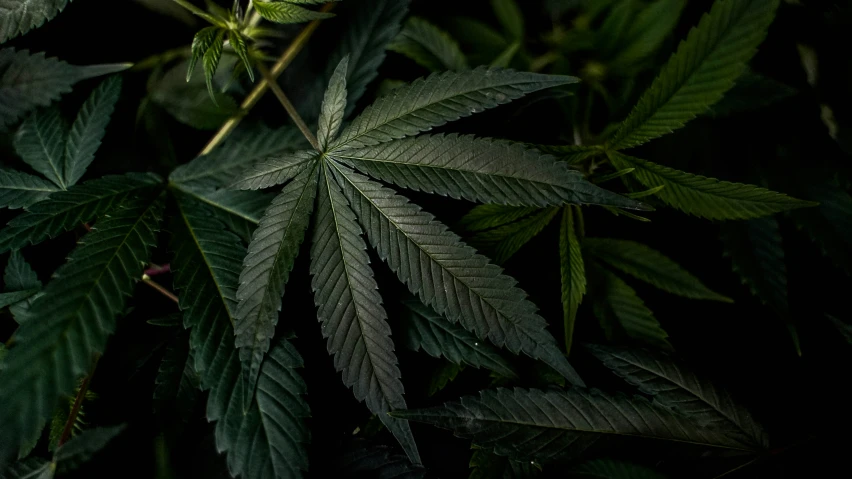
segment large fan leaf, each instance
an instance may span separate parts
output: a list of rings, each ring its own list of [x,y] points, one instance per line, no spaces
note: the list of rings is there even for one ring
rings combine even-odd
[[[67,127],[60,116],[59,109],[55,107],[37,111],[28,117],[20,127],[15,138],[15,150],[24,161],[63,190],[68,187],[63,177],[63,158],[67,132]]]
[[[414,351],[422,349],[431,356],[436,358],[443,357],[454,364],[458,365],[467,364],[477,368],[484,367],[506,377],[515,377],[516,375],[509,363],[490,345],[481,342],[473,335],[456,324],[452,323],[415,299],[403,301],[407,311],[406,320],[404,324],[407,346]]]
[[[65,149],[63,173],[64,183],[69,186],[77,183],[93,160],[95,153],[98,149],[121,91],[121,77],[115,76],[106,80],[98,86],[83,105],[70,131]]]
[[[203,205],[180,193],[177,197],[179,214],[173,226],[174,235],[172,243],[174,252],[172,267],[175,273],[175,286],[180,292],[181,307],[184,311],[184,326],[191,329],[190,343],[195,361],[195,369],[201,378],[202,387],[209,390],[207,414],[209,420],[216,421],[216,441],[218,450],[226,452],[231,475],[254,479],[275,479],[281,477],[301,477],[301,472],[307,469],[307,455],[305,449],[309,434],[303,421],[309,414],[304,397],[306,386],[296,370],[302,366],[301,358],[289,342],[282,340],[271,348],[261,369],[253,402],[246,413],[243,406],[244,393],[238,352],[235,347],[232,324],[239,270],[245,251],[237,237],[227,232],[222,224],[208,214]]]
[[[241,173],[231,184],[232,188],[248,190],[262,189],[284,183],[293,178],[318,158],[319,154],[314,151],[305,150],[267,159]]]
[[[586,280],[585,265],[578,232],[580,222],[575,220],[575,214],[580,216],[581,212],[574,212],[571,207],[565,207],[560,224],[560,237],[559,241],[561,282],[561,296],[563,308],[563,314],[565,341],[565,349],[570,353],[573,342],[573,334],[577,312],[586,292]]]
[[[58,15],[65,7],[70,0],[0,0],[0,44],[10,39],[23,34],[34,28],[38,27]]]
[[[666,353],[639,349],[627,350],[589,344],[588,349],[611,370],[644,393],[653,396],[655,401],[665,406],[678,410],[703,426],[714,428],[729,436],[734,440],[749,444],[756,448],[764,448],[769,445],[765,434],[746,409],[735,401],[727,391],[678,362]]]
[[[343,121],[347,103],[346,77],[348,72],[349,56],[345,56],[337,66],[331,78],[322,103],[321,108],[317,138],[321,150],[325,151],[330,143],[337,135],[341,126]]]
[[[459,403],[452,402],[434,408],[393,412],[394,416],[453,430],[456,435],[472,439],[476,445],[513,458],[544,462],[575,458],[589,453],[606,444],[597,444],[623,439],[645,438],[671,441],[709,448],[718,448],[736,451],[752,451],[750,445],[735,440],[715,430],[698,426],[687,417],[640,397],[609,395],[599,391],[573,387],[566,391],[550,390],[502,389],[481,391],[479,397],[463,397]]]
[[[422,301],[453,322],[459,322],[466,329],[500,347],[505,347],[516,354],[522,352],[533,358],[544,361],[574,383],[583,384],[581,379],[563,356],[552,336],[546,330],[546,321],[536,313],[536,306],[526,299],[526,293],[516,287],[516,281],[502,273],[501,269],[466,245],[442,224],[403,197],[373,181],[342,166],[334,166],[345,194],[365,229],[370,242],[378,251],[379,255]]]
[[[716,0],[710,12],[703,16],[698,26],[692,30],[676,52],[663,67],[657,78],[643,95],[636,106],[608,143],[614,150],[636,146],[680,128],[719,100],[743,71],[764,37],[778,5],[779,0]]]
[[[388,49],[406,56],[431,71],[444,71],[449,70],[460,71],[468,68],[467,61],[458,44],[450,35],[422,18],[410,17],[397,37],[388,45]]]
[[[358,401],[365,401],[367,406],[393,433],[413,462],[420,463],[418,450],[407,422],[390,418],[387,414],[390,410],[405,409],[404,392],[387,318],[369,262],[365,244],[351,208],[331,176],[328,167],[324,167],[320,180],[319,195],[311,255],[312,287],[324,338],[328,338],[328,352],[334,355],[335,368],[342,373],[344,384],[352,389]]]
[[[29,206],[44,199],[53,192],[58,191],[57,187],[39,177],[20,172],[14,170],[0,169],[0,207],[7,207],[11,209],[16,209]]]
[[[160,178],[153,174],[130,173],[122,176],[107,176],[76,185],[68,190],[55,193],[48,199],[31,206],[27,212],[13,219],[0,233],[0,252],[21,248],[29,244],[36,244],[48,238],[92,220],[102,215],[129,197],[139,194],[147,195],[152,191],[160,188]]]
[[[577,82],[575,77],[546,75],[480,67],[474,70],[462,72],[446,72],[419,79],[409,85],[400,88],[377,100],[349,125],[331,145],[334,151],[343,147],[360,148],[410,136],[511,101],[538,90]]]
[[[731,302],[731,299],[714,292],[705,286],[696,278],[672,260],[655,250],[641,243],[625,240],[597,238],[586,238],[583,243],[584,250],[609,265],[668,292],[689,298]]]
[[[633,173],[640,182],[650,188],[665,187],[655,195],[669,205],[684,212],[705,218],[721,220],[732,219],[747,219],[770,215],[778,212],[805,207],[814,206],[814,203],[800,200],[752,185],[727,182],[688,173],[670,168],[644,160],[610,151],[609,158],[617,169],[635,168]]]
[[[16,51],[10,48],[0,50],[0,132],[23,116],[39,106],[46,106],[63,94],[71,91],[71,86],[81,80],[120,71],[129,68],[130,64],[79,66],[70,65],[55,58],[46,58],[44,53],[31,54],[26,50]]]
[[[333,157],[351,164],[368,175],[407,188],[480,202],[519,206],[548,206],[566,203],[599,204],[631,208],[641,208],[641,204],[602,189],[586,181],[581,173],[570,169],[566,164],[517,144],[452,134],[431,136],[427,135],[383,143],[367,148],[338,150],[332,153]]]
[[[243,264],[237,296],[239,303],[235,312],[235,345],[240,351],[240,358],[244,367],[243,377],[248,381],[245,392],[249,395],[253,394],[261,363],[274,335],[285,287],[308,226],[316,197],[318,171],[315,162],[314,167],[306,169],[283,189],[266,211],[254,233]]]
[[[162,202],[149,197],[127,202],[110,210],[110,214],[99,220],[93,229],[70,255],[68,262],[58,269],[42,296],[34,302],[29,312],[30,320],[23,323],[14,336],[14,346],[0,368],[3,388],[0,392],[0,401],[4,406],[0,414],[0,423],[4,424],[4,439],[0,444],[0,461],[12,455],[25,439],[33,436],[58,405],[60,396],[73,392],[79,378],[89,370],[93,357],[104,350],[108,338],[115,328],[115,317],[124,312],[125,298],[130,295],[155,242]]]

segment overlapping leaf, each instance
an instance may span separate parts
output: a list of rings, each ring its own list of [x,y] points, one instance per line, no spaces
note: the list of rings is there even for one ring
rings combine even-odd
[[[529,216],[520,220],[478,233],[470,239],[471,245],[483,250],[492,251],[495,262],[500,264],[504,263],[533,238],[537,235],[549,224],[559,211],[558,207],[551,207],[537,210]]]
[[[64,152],[68,127],[60,117],[59,109],[54,107],[37,111],[27,118],[20,127],[15,138],[15,150],[27,164],[50,180],[61,189],[67,189],[67,185],[64,179]]]
[[[38,279],[37,275],[27,262],[19,250],[13,250],[9,256],[9,260],[3,275],[6,292],[41,290],[42,286],[42,282]],[[19,324],[26,320],[26,313],[36,298],[42,294],[38,292],[26,299],[10,306],[10,311]]]
[[[58,187],[46,181],[39,177],[17,171],[5,169],[0,169],[0,207],[6,207],[12,209],[16,209],[29,206],[44,199],[53,192],[58,191]]]

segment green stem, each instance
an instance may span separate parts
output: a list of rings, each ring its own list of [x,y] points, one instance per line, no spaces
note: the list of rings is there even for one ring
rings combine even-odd
[[[185,0],[171,0],[173,1],[189,11],[194,14],[204,19],[213,24],[224,28],[226,25],[222,22],[211,15],[205,12],[191,3]]]
[[[320,147],[316,138],[313,133],[304,121],[288,98],[281,89],[275,80],[271,80],[271,74],[264,64],[259,62],[257,66],[263,77],[267,82],[275,95],[299,129],[315,150],[320,151]]]

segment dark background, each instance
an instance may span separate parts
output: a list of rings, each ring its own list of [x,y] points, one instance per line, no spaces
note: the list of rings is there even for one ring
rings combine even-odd
[[[652,223],[638,223],[592,209],[587,212],[587,234],[639,240],[669,255],[711,288],[736,300],[734,305],[686,300],[631,282],[662,323],[678,353],[728,386],[766,428],[778,453],[728,477],[825,477],[847,469],[850,348],[824,316],[825,311],[848,321],[849,278],[788,222],[782,222],[790,287],[790,303],[803,345],[799,358],[781,321],[748,292],[723,256],[716,224],[663,208],[652,214]],[[699,119],[682,130],[636,151],[637,156],[734,181],[751,181],[758,169],[794,183],[802,172],[828,170],[848,178],[850,159],[841,146],[848,138],[852,75],[848,49],[852,22],[848,3],[823,1],[795,7],[784,4],[753,64],[755,70],[799,90],[793,98],[760,110],[718,120]],[[130,428],[99,457],[73,477],[154,477],[161,458],[156,440],[159,431],[176,426],[174,419],[151,416],[151,391],[157,363],[158,345],[165,333],[145,321],[176,312],[175,305],[144,286],[138,286],[129,316],[119,320],[119,328],[99,366],[91,389],[100,397],[86,408],[90,424],[128,423]],[[154,13],[131,1],[76,0],[55,20],[6,45],[44,52],[75,64],[137,62],[150,55],[189,43],[196,28]],[[354,428],[363,426],[370,415],[348,392],[335,372],[317,324],[308,279],[306,254],[301,254],[289,283],[279,327],[292,328],[298,338],[295,343],[304,358],[312,415],[311,471],[316,478],[350,442]],[[126,73],[124,92],[99,155],[87,177],[130,170],[169,173],[137,126],[136,111],[145,91],[145,73]],[[517,104],[452,124],[447,130],[531,142],[552,143],[571,128],[559,111],[543,101],[520,112]],[[551,225],[505,265],[556,328],[561,321],[557,230]],[[168,455],[181,478],[227,477],[224,459],[216,454],[211,430],[200,409],[177,442],[167,443]],[[409,407],[433,405],[488,386],[488,374],[474,370],[432,399],[424,399],[428,376],[440,362],[398,347]],[[417,424],[413,426],[426,466],[442,477],[465,477],[470,444],[444,431]],[[644,449],[618,451],[618,456],[657,466],[675,477],[711,477],[731,463],[670,457],[661,463]],[[486,1],[413,0],[411,11],[439,24],[448,15],[467,15],[496,24]],[[74,245],[68,241],[55,241],[25,250],[26,256],[45,282]],[[196,131],[171,119],[167,129],[174,143],[178,162],[190,161],[213,133]],[[411,193],[411,198],[452,226],[472,205],[462,202]],[[394,297],[405,289],[375,256],[373,262],[393,328],[398,309]],[[620,387],[597,362],[578,351],[571,360],[593,386],[606,389]],[[811,44],[820,58],[820,82],[816,90],[807,85],[795,44]],[[391,52],[381,69],[382,76],[410,80],[426,73],[411,62]],[[323,66],[324,51],[335,27],[332,19],[315,34],[306,62]],[[523,1],[530,35],[551,27],[538,1]],[[690,1],[675,36],[682,39],[711,1]],[[830,104],[842,129],[837,142],[830,139],[820,118],[819,103]],[[253,114],[272,124],[286,122],[284,113],[269,95]],[[591,313],[581,309],[577,337],[588,342],[602,336]],[[75,112],[96,81],[80,83],[61,103],[64,110]],[[21,166],[3,143],[0,150],[5,166]],[[158,253],[160,262],[168,262],[165,242]],[[3,317],[1,330],[5,338],[11,318]],[[383,432],[376,439],[392,446],[394,441]],[[4,222],[12,214],[2,211]]]

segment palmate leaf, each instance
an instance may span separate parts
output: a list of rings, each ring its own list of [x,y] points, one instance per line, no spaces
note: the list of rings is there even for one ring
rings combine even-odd
[[[321,173],[311,257],[312,287],[324,338],[328,338],[328,352],[334,355],[335,368],[342,372],[344,384],[352,389],[356,399],[365,402],[368,407],[396,437],[413,463],[421,461],[408,423],[387,416],[390,410],[405,409],[404,393],[385,310],[382,306],[359,227],[346,199],[325,166]]]
[[[29,206],[44,199],[53,192],[58,191],[58,187],[46,181],[39,177],[13,170],[4,169],[0,169],[0,207],[6,207],[12,209],[16,209]]]
[[[479,340],[469,332],[436,313],[430,308],[423,305],[419,300],[413,299],[402,302],[406,308],[404,327],[407,347],[415,352],[421,349],[434,358],[443,357],[455,365],[465,364],[478,368],[484,367],[506,377],[516,377],[516,374],[508,362],[491,346]]]
[[[403,197],[373,181],[340,165],[334,165],[335,174],[354,211],[379,255],[408,287],[426,304],[453,322],[458,322],[466,329],[500,347],[505,347],[515,354],[522,352],[535,359],[542,360],[575,384],[584,384],[559,350],[553,338],[546,330],[546,321],[535,313],[536,307],[526,299],[526,294],[515,286],[515,280],[503,274],[501,269],[466,245],[442,224]]]
[[[44,53],[31,54],[26,50],[16,51],[12,48],[0,49],[0,132],[4,130],[20,118],[38,107],[45,106],[58,99],[60,95],[71,91],[71,86],[81,80],[117,72],[130,68],[131,64],[111,64],[87,66],[70,65],[55,58],[46,58]]]
[[[471,471],[467,479],[530,479],[538,476],[541,471],[530,461],[525,460],[521,461],[512,460],[504,456],[499,456],[482,449],[475,449],[471,457],[469,464]]]
[[[607,143],[611,149],[622,149],[636,146],[680,128],[719,100],[743,71],[764,37],[778,5],[779,0],[716,0],[710,12],[704,15],[698,25],[679,46],[677,51],[663,67],[657,78],[643,95],[628,117]]]
[[[63,177],[64,164],[63,159],[68,128],[61,118],[58,108],[54,107],[37,111],[28,117],[19,128],[15,138],[15,150],[24,161],[63,190],[68,189]]]
[[[663,440],[700,447],[743,452],[752,451],[750,445],[733,439],[715,430],[698,426],[687,417],[637,396],[609,395],[594,389],[572,388],[566,391],[552,390],[501,389],[481,391],[479,396],[463,397],[458,403],[451,402],[435,408],[392,412],[394,416],[452,430],[457,436],[470,439],[479,447],[518,460],[533,460],[544,463],[559,460],[570,460],[596,451],[614,443],[641,438]]]
[[[332,150],[361,148],[412,135],[505,103],[539,90],[577,82],[576,77],[546,75],[480,67],[474,70],[462,72],[446,72],[419,79],[409,85],[397,89],[386,96],[378,99],[347,127],[331,145]]]
[[[388,49],[406,56],[431,71],[444,71],[449,70],[460,71],[468,68],[467,61],[458,44],[450,35],[424,19],[416,17],[410,17],[397,37],[388,45]]]
[[[65,147],[63,173],[63,183],[69,186],[77,183],[93,160],[95,153],[100,146],[103,137],[116,103],[121,92],[121,77],[113,76],[100,84],[92,93],[83,105],[70,131]]]
[[[563,211],[560,228],[559,250],[560,254],[561,288],[561,297],[563,308],[563,317],[566,352],[570,353],[573,342],[573,335],[577,312],[586,292],[586,279],[585,264],[580,240],[582,232],[578,235],[579,223],[581,212],[576,212],[570,207],[565,207]]]
[[[317,138],[321,150],[325,151],[332,139],[336,137],[343,121],[347,102],[346,75],[347,75],[350,56],[346,55],[337,66],[329,81],[329,85],[325,93],[321,108]]]
[[[651,469],[624,461],[605,459],[596,459],[580,464],[569,472],[568,477],[576,479],[667,479],[665,476]]]
[[[655,250],[641,243],[625,240],[597,238],[586,238],[583,243],[584,250],[598,259],[622,271],[665,291],[689,298],[710,300],[726,302],[732,302],[731,299],[714,292],[706,287],[696,278],[672,260]]]
[[[0,368],[0,377],[4,386],[0,394],[0,402],[5,406],[0,413],[0,420],[4,425],[4,439],[0,444],[0,462],[10,457],[25,440],[33,436],[58,405],[60,396],[71,393],[77,384],[77,379],[89,370],[93,357],[104,350],[107,339],[114,329],[116,316],[124,312],[126,297],[131,294],[138,276],[147,262],[155,242],[162,202],[150,196],[127,201],[109,210],[110,214],[99,220],[69,257],[68,262],[59,268],[45,290],[45,294],[35,301],[28,314],[32,319],[24,322],[15,334],[14,346]]]
[[[301,358],[289,342],[281,340],[271,348],[261,369],[253,402],[246,413],[243,406],[244,392],[238,351],[234,346],[233,314],[240,266],[245,253],[237,237],[225,230],[224,225],[211,216],[204,205],[177,193],[178,215],[172,226],[173,269],[175,286],[180,294],[180,305],[184,313],[184,327],[191,328],[190,345],[203,390],[208,390],[207,419],[217,421],[215,435],[218,450],[226,452],[229,469],[232,475],[255,479],[274,479],[280,477],[300,477],[307,468],[305,445],[310,435],[302,420],[310,415],[304,398],[305,386],[297,371],[302,365]]]
[[[654,401],[683,413],[699,424],[719,431],[735,440],[748,444],[757,449],[769,447],[766,435],[747,410],[733,399],[729,392],[675,360],[667,353],[638,349],[629,350],[589,344],[588,349],[611,370],[644,393],[653,396]]]
[[[288,279],[308,227],[316,196],[318,171],[314,162],[314,166],[306,169],[283,189],[266,211],[253,235],[243,264],[237,296],[239,303],[235,312],[235,345],[240,351],[240,359],[244,366],[243,377],[247,382],[245,390],[247,405],[254,391],[262,360],[274,335],[283,296]]]
[[[494,228],[477,234],[470,239],[470,243],[477,248],[494,252],[494,261],[500,264],[504,263],[526,244],[543,230],[552,220],[560,210],[557,206],[538,210],[529,216],[518,221]]]
[[[70,0],[0,0],[0,44],[10,39],[27,32],[42,25],[56,16],[62,11]]]
[[[246,190],[262,189],[281,184],[289,181],[314,162],[320,155],[315,151],[304,150],[267,159],[240,174],[230,186],[234,188]]]
[[[27,212],[18,216],[8,223],[7,227],[0,231],[0,253],[13,249],[18,249],[29,244],[35,244],[101,216],[129,197],[139,194],[146,195],[161,188],[160,178],[153,174],[128,173],[124,175],[107,176],[74,186],[68,190],[55,193],[48,199],[31,206]]]
[[[290,0],[277,1],[257,0],[253,3],[256,10],[260,16],[270,21],[283,24],[296,23],[300,23],[315,20],[330,18],[334,16],[333,14],[314,11],[295,5],[295,3],[325,3],[323,2],[314,2],[298,1],[290,2]]]
[[[551,206],[565,203],[598,204],[641,209],[642,204],[602,189],[586,181],[581,173],[570,169],[566,164],[517,144],[452,134],[448,135],[424,135],[413,138],[390,141],[374,146],[358,149],[338,149],[330,154],[372,177],[411,189],[479,202],[518,206]]]
[[[688,173],[670,168],[644,160],[610,151],[608,155],[616,169],[635,168],[633,175],[644,185],[651,188],[663,186],[656,196],[665,203],[686,213],[709,219],[726,220],[755,218],[793,209],[814,206],[815,203],[800,200],[756,186],[718,180]]]

